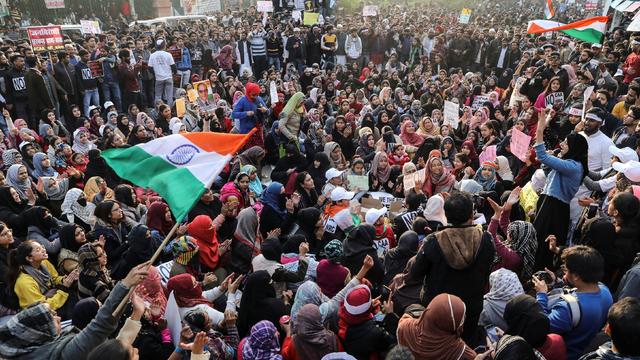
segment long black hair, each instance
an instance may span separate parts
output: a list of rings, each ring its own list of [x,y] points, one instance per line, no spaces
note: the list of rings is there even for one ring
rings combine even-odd
[[[585,178],[589,171],[588,166],[588,145],[587,141],[585,137],[579,134],[575,133],[571,133],[566,137],[567,144],[569,149],[567,153],[563,155],[563,159],[569,159],[574,160],[582,164],[583,171],[582,172],[581,181]]]
[[[30,264],[26,257],[31,255],[35,241],[33,240],[28,240],[23,242],[16,248],[10,251],[9,255],[8,268],[8,272],[6,275],[7,289],[14,289],[16,281],[20,274],[22,270],[22,266],[28,265]]]

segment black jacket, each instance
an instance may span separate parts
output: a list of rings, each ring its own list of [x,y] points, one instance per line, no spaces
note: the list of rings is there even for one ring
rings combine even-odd
[[[56,80],[69,96],[73,97],[77,94],[76,83],[75,67],[70,64],[65,65],[60,61],[54,65],[55,77]]]
[[[32,111],[39,115],[42,110],[54,108],[55,99],[53,98],[53,94],[56,90],[51,81],[50,84],[50,93],[47,87],[43,75],[38,71],[34,69],[29,69],[25,75],[25,79],[28,90],[29,88],[28,94],[29,106]]]
[[[353,275],[358,273],[364,261],[366,255],[370,255],[374,259],[374,264],[367,274],[366,278],[371,282],[373,286],[372,292],[376,297],[384,279],[384,266],[373,246],[373,241],[375,237],[375,228],[367,224],[361,224],[349,233],[349,236],[344,240],[343,245],[344,251],[342,265],[348,268]]]
[[[442,293],[452,294],[460,297],[464,302],[467,308],[467,317],[464,327],[464,338],[469,339],[475,331],[480,314],[483,308],[483,297],[487,288],[495,253],[495,249],[491,234],[480,230],[475,226],[457,228],[448,228],[428,236],[418,252],[414,266],[410,270],[411,278],[424,277],[421,299],[421,304],[427,306],[434,297]],[[464,257],[461,252],[452,251],[445,253],[439,243],[448,243],[447,239],[451,240],[454,248],[462,249],[454,245],[456,240],[464,239],[457,244],[472,245],[472,238],[480,236],[479,244],[474,257]],[[460,266],[460,262],[467,265]]]
[[[26,102],[28,99],[28,95],[26,81],[25,76],[27,71],[23,70],[19,71],[12,67],[7,71],[5,78],[6,94],[6,98],[7,104],[13,104],[16,102]]]

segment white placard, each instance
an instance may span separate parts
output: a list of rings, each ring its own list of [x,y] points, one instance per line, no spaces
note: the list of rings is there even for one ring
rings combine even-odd
[[[593,85],[586,88],[583,94],[583,111],[582,120],[584,121],[586,113],[586,106],[587,102],[590,98],[594,90],[594,86]]]
[[[169,295],[165,311],[164,317],[167,322],[167,327],[169,328],[172,338],[174,346],[178,348],[180,341],[180,335],[182,327],[181,317],[179,312],[179,308],[175,299],[173,291]]]
[[[273,4],[272,1],[257,1],[257,11],[260,12],[273,12],[274,10]]]
[[[273,104],[278,103],[279,99],[278,98],[277,87],[275,81],[271,81],[270,84],[270,94],[271,104]]]
[[[379,9],[377,5],[368,5],[363,7],[362,15],[366,17],[371,16],[376,16],[378,15],[378,11]]]
[[[458,128],[459,120],[459,107],[456,103],[449,101],[445,101],[444,106],[444,119],[443,124],[448,125],[456,130]]]
[[[100,34],[101,32],[100,25],[98,21],[84,20],[80,20],[82,34]]]

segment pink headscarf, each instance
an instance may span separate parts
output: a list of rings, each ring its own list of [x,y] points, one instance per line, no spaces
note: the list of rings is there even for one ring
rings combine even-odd
[[[167,299],[165,295],[165,290],[161,282],[161,277],[159,271],[153,266],[148,267],[148,275],[139,286],[136,286],[135,293],[145,301],[150,303],[150,311],[149,313],[152,321],[159,321],[164,315],[167,303]]]
[[[403,122],[400,129],[400,137],[402,141],[405,145],[409,145],[413,146],[418,147],[424,142],[424,138],[417,133],[415,124],[409,119]],[[414,133],[406,133],[406,129],[409,124],[414,125]]]
[[[638,185],[634,185],[632,186],[633,194],[636,198],[640,199],[640,186]]]

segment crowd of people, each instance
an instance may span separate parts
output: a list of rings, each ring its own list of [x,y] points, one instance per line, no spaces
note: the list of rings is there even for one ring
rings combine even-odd
[[[1,37],[0,48],[0,359],[257,359],[520,359],[575,360],[640,358],[640,115],[640,37],[620,26],[607,32],[599,43],[588,43],[562,33],[527,35],[526,21],[543,18],[542,6],[507,1],[478,4],[468,24],[459,24],[458,11],[435,5],[381,6],[378,16],[335,15],[323,10],[317,25],[304,26],[288,2],[274,1],[275,12],[264,15],[251,6],[244,13],[223,12],[213,19],[162,26],[103,24],[103,35],[65,35],[64,50],[35,54],[26,36]],[[101,152],[136,146],[182,132],[252,133],[248,141],[180,223],[159,194],[123,179],[108,165]],[[588,17],[581,5],[565,4],[557,18],[574,21]],[[129,303],[121,312],[115,310],[122,301]]]

